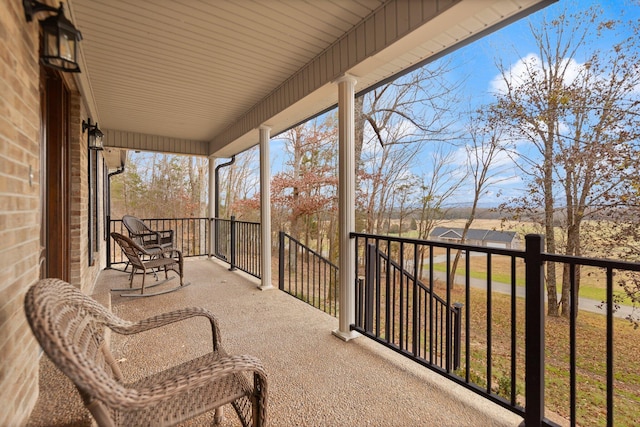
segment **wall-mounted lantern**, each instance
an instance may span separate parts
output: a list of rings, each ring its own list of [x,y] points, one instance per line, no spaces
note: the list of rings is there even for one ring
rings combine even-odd
[[[81,32],[65,17],[62,3],[56,8],[39,2],[34,0],[23,0],[23,6],[27,22],[32,21],[34,14],[41,12],[55,12],[56,14],[40,21],[43,32],[40,60],[44,65],[58,69],[67,72],[81,72],[77,60],[77,44],[82,38]]]
[[[89,117],[86,122],[83,119],[82,125],[82,129],[83,133],[88,130],[88,137],[87,137],[89,149],[98,150],[103,150],[103,138],[104,134],[98,127],[97,123],[92,124]]]

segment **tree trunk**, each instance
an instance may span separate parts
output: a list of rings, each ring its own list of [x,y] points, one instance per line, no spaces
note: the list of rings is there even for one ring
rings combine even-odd
[[[545,156],[544,154],[543,173],[544,207],[545,221],[546,247],[548,253],[556,253],[556,243],[554,229],[554,207],[553,184],[553,160],[554,130],[551,125],[544,143]],[[548,315],[558,317],[557,287],[556,282],[556,265],[552,262],[548,262],[546,267],[547,271],[546,284],[547,289]]]

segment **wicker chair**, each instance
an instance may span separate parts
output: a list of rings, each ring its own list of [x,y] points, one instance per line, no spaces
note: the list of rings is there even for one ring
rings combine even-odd
[[[215,316],[203,308],[187,308],[170,312],[137,322],[122,320],[71,285],[58,279],[44,279],[32,286],[26,294],[24,305],[26,316],[33,332],[46,354],[59,369],[73,381],[85,404],[99,426],[162,426],[173,425],[215,409],[214,422],[219,423],[222,418],[222,406],[230,402],[244,426],[265,426],[267,422],[267,378],[261,363],[250,355],[228,356],[221,347],[219,330]],[[104,337],[106,327],[118,334],[135,334],[196,316],[203,316],[210,321],[213,337],[213,350],[208,354],[129,384],[124,382],[121,372],[109,349]]]
[[[129,233],[129,237],[139,245],[148,249],[158,247],[162,248],[175,247],[174,230],[164,230],[156,231],[151,229],[140,219],[134,216],[128,215],[124,215],[122,219],[124,225],[127,229]]]
[[[111,289],[115,291],[128,291],[139,290],[141,293],[136,293],[122,294],[122,296],[151,296],[174,291],[190,284],[183,281],[183,267],[184,265],[182,252],[172,247],[163,248],[158,245],[145,248],[139,245],[133,240],[123,235],[113,231],[111,235],[114,240],[121,248],[132,268],[130,275],[130,279],[129,288],[119,289]],[[176,287],[158,292],[145,294],[145,280],[147,271],[155,273],[156,269],[163,269],[165,274],[165,280],[159,282],[156,275],[156,283],[146,287],[149,288],[165,283],[169,280],[168,271],[171,270],[175,272],[179,275],[180,285]],[[135,274],[140,269],[142,273],[142,285],[138,288],[133,288],[133,281]]]

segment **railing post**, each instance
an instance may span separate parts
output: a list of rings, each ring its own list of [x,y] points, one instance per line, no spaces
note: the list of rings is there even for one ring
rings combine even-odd
[[[368,243],[366,249],[365,280],[365,294],[363,299],[364,303],[364,329],[368,332],[373,332],[373,295],[375,276],[377,249],[375,244]]]
[[[278,261],[279,265],[278,270],[278,282],[280,290],[284,290],[284,285],[285,263],[285,251],[284,247],[285,243],[285,234],[283,231],[279,231],[279,252]]]
[[[211,218],[207,218],[206,227],[205,237],[207,241],[206,245],[207,249],[207,257],[210,258],[212,257],[213,249],[213,219]]]
[[[106,243],[106,267],[107,269],[111,268],[112,263],[111,260],[111,219],[110,215],[106,215],[106,226],[107,230]]]
[[[453,371],[457,370],[461,364],[461,328],[462,320],[461,311],[465,304],[459,302],[453,303],[453,309],[455,314],[454,319],[454,327],[453,350]]]
[[[544,237],[540,235],[530,234],[525,236],[526,247],[525,252],[526,276],[525,349],[526,356],[525,369],[525,385],[526,401],[524,425],[531,427],[542,425],[544,417],[544,380],[545,362],[544,358],[545,352],[545,318],[543,258],[542,257]]]
[[[235,216],[231,216],[230,223],[230,249],[229,247],[230,255],[230,266],[229,270],[232,271],[236,270],[236,221]]]
[[[218,218],[213,218],[212,221],[212,225],[213,229],[212,231],[213,235],[214,249],[213,247],[214,255],[219,258],[220,257],[219,238],[219,232],[220,224]]]

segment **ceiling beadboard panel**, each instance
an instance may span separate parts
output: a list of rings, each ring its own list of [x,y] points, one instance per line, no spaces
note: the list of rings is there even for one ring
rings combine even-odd
[[[329,107],[337,101],[337,89],[332,93],[326,89],[333,79],[344,73],[356,75],[359,91],[390,77],[451,46],[461,39],[548,4],[551,0],[140,0],[67,0],[68,15],[84,36],[80,45],[82,74],[75,75],[91,116],[105,128],[138,135],[161,135],[168,139],[197,141],[193,154],[240,151],[257,142],[257,127],[264,123],[270,124],[275,132],[286,128]]]

